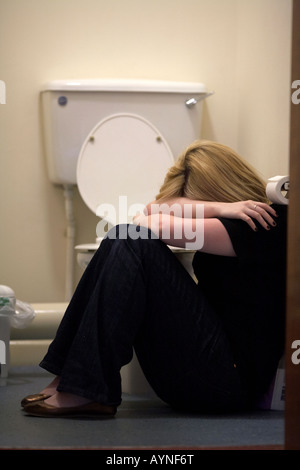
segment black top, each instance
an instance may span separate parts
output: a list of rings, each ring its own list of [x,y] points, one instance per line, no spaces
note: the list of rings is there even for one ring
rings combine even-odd
[[[197,252],[194,258],[193,265],[199,287],[208,298],[222,320],[232,346],[238,368],[242,378],[255,401],[266,391],[276,372],[278,363],[284,352],[285,324],[286,270],[286,244],[287,206],[279,205],[272,205],[278,215],[275,219],[277,226],[267,230],[255,221],[258,231],[254,231],[242,220],[222,218],[219,219],[225,227],[230,237],[237,257],[230,257],[213,255]]]

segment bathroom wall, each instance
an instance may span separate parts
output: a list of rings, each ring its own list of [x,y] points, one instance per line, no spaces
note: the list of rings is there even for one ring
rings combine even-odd
[[[202,137],[222,142],[233,147],[255,165],[264,177],[288,173],[290,82],[291,0],[30,0],[0,0],[0,79],[6,83],[6,104],[0,104],[0,165],[1,170],[0,199],[0,282],[13,288],[18,298],[30,302],[56,302],[65,300],[65,251],[66,245],[63,191],[49,182],[46,169],[41,126],[39,94],[44,83],[53,79],[76,78],[142,78],[204,82],[215,94],[206,100],[204,105]],[[76,220],[76,243],[93,242],[95,235],[96,220],[81,201],[76,190],[74,200]],[[76,267],[75,284],[81,275],[80,268]]]

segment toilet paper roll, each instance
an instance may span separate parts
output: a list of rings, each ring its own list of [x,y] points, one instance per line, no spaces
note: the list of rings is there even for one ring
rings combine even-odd
[[[268,181],[266,188],[266,193],[268,198],[274,203],[283,204],[287,205],[288,203],[289,176],[274,176],[276,177],[269,178]]]

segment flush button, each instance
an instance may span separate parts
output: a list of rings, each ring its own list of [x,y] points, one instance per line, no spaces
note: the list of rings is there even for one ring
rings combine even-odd
[[[68,101],[66,96],[60,96],[58,99],[58,104],[61,106],[65,106],[67,104],[67,100]]]

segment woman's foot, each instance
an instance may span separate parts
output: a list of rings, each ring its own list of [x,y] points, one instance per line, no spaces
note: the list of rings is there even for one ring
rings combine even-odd
[[[50,384],[41,391],[41,393],[47,395],[51,396],[55,394],[56,393],[56,389],[59,383],[60,378],[61,377],[57,376],[50,382]]]
[[[45,417],[80,417],[103,418],[113,417],[116,413],[117,410],[115,406],[101,404],[79,396],[63,392],[57,392],[47,399],[26,405],[24,409],[26,413],[32,416]]]
[[[29,395],[23,398],[21,402],[21,406],[23,407],[29,404],[35,403],[49,398],[56,393],[56,388],[59,382],[59,377],[55,377],[49,385],[43,389],[40,393]]]
[[[57,392],[51,396],[47,399],[44,400],[45,403],[49,405],[53,406],[57,408],[63,408],[74,407],[84,405],[92,402],[91,400],[80,396],[69,393],[63,392]]]

